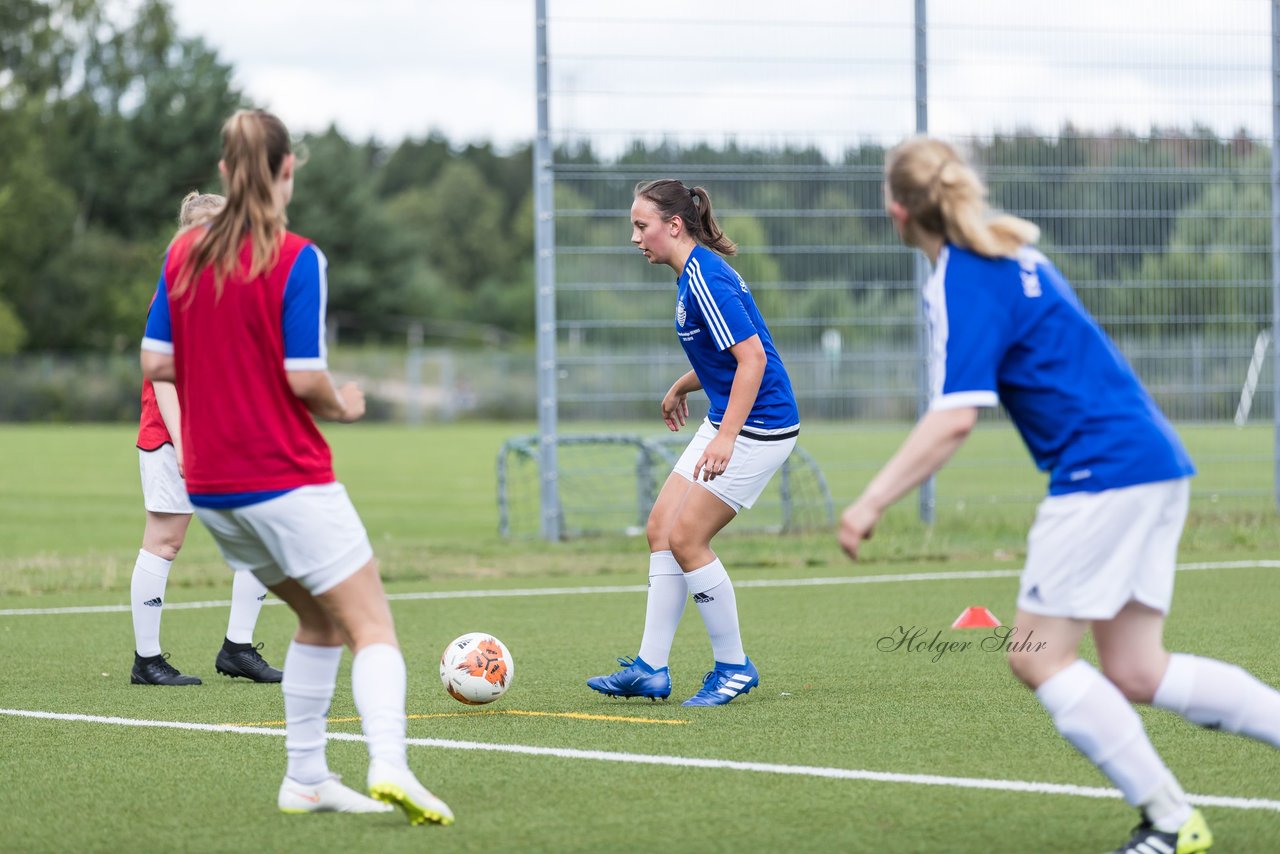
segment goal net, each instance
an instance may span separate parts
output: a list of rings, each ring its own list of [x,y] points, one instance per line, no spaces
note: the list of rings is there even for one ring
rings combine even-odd
[[[561,532],[565,538],[618,533],[635,536],[643,535],[648,514],[660,488],[689,440],[676,436],[653,439],[637,435],[601,433],[557,436],[558,485],[561,508]],[[814,459],[798,445],[753,507],[734,523],[733,530],[759,532],[795,532],[828,528],[834,524],[833,504],[825,479]],[[498,455],[497,474],[500,534],[505,537],[537,537],[540,532],[541,509],[538,435],[526,435],[507,440]]]

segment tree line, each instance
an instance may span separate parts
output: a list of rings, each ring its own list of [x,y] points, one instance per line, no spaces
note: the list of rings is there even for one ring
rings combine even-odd
[[[8,0],[0,6],[0,351],[120,351],[134,349],[182,197],[192,189],[218,193],[219,130],[224,119],[239,107],[255,106],[233,83],[233,70],[203,39],[182,37],[165,0],[146,0],[133,9],[107,0]],[[356,318],[374,331],[396,316],[467,320],[467,305],[483,300],[486,324],[506,331],[526,330],[532,323],[531,157],[528,145],[502,152],[487,143],[456,147],[441,135],[404,141],[394,146],[354,141],[332,129],[302,138],[299,148],[307,163],[298,172],[289,226],[319,243],[331,262],[331,312]]]
[[[125,352],[134,349],[181,198],[188,190],[218,191],[219,126],[234,109],[253,105],[233,83],[233,70],[205,41],[178,33],[167,0],[8,0],[0,6],[0,353],[61,351]],[[1028,215],[1044,228],[1044,244],[1098,313],[1131,316],[1159,326],[1176,294],[1178,311],[1200,322],[1267,311],[1256,304],[1270,290],[1268,152],[1243,135],[1227,141],[1199,128],[1092,134],[1066,127],[1052,138],[1017,132],[973,141],[971,151],[988,172],[994,205]],[[349,139],[335,128],[301,139],[306,163],[297,175],[289,226],[319,243],[330,259],[330,312],[369,334],[402,333],[406,320],[424,319],[465,334],[530,337],[533,330],[533,230],[530,146],[455,145],[439,134],[390,144]],[[811,148],[768,149],[742,145],[684,147],[639,144],[605,155],[583,145],[557,151],[556,162],[589,178],[557,181],[557,240],[562,246],[627,248],[625,209],[642,168],[660,163],[695,176],[706,170],[718,208],[731,212],[725,228],[745,249],[738,265],[760,292],[773,284],[803,295],[802,316],[836,317],[867,310],[884,282],[910,280],[911,258],[897,248],[881,211],[882,146],[863,143],[837,155]],[[613,274],[617,266],[606,254],[580,259],[597,267],[575,271],[573,257],[561,262],[566,275]],[[715,176],[736,166],[741,177],[716,183]],[[806,283],[841,284],[803,294]],[[813,170],[799,191],[796,169]],[[787,250],[812,244],[826,249],[807,253]]]

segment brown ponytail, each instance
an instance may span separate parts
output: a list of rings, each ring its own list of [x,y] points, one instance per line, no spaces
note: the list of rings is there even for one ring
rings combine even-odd
[[[677,216],[681,218],[689,235],[697,242],[725,257],[737,254],[737,247],[724,233],[715,219],[709,194],[703,187],[688,188],[677,179],[658,179],[651,181],[638,183],[634,190],[634,197],[646,199],[653,204],[664,221],[668,221]]]
[[[283,207],[275,198],[275,184],[285,159],[292,152],[288,132],[278,117],[261,110],[240,110],[224,123],[222,155],[226,201],[222,209],[211,218],[208,231],[194,241],[172,286],[171,295],[179,296],[194,285],[195,279],[206,267],[213,266],[216,290],[220,293],[226,277],[237,269],[243,237],[248,233],[253,242],[249,278],[259,276],[274,262],[287,221]]]
[[[910,243],[917,229],[987,257],[1013,257],[1022,246],[1036,242],[1040,231],[1033,223],[1007,214],[993,214],[987,203],[987,188],[977,174],[955,149],[941,140],[919,135],[904,142],[890,151],[886,159],[886,179],[890,197],[904,207],[908,214],[906,237]]]

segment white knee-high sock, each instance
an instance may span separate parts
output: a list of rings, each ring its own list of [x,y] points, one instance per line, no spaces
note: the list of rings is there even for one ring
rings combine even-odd
[[[329,776],[325,752],[328,711],[333,694],[343,647],[314,646],[293,641],[287,650],[282,679],[286,724],[287,776],[303,784],[317,784]]]
[[[238,571],[234,573],[231,605],[226,638],[234,644],[252,643],[254,629],[267,594],[267,588],[249,571]]]
[[[668,666],[670,650],[689,595],[684,573],[670,550],[653,552],[650,557],[647,603],[644,631],[638,655],[646,663],[656,669]]]
[[[131,608],[137,655],[151,657],[161,654],[159,638],[163,604],[171,562],[145,550],[140,550],[133,570],[131,582]]]
[[[1173,654],[1165,674],[1153,698],[1153,705],[1172,711],[1197,724],[1248,736],[1280,748],[1280,694],[1240,667],[1217,660],[1184,654]]]
[[[400,650],[394,646],[379,643],[364,647],[355,656],[352,671],[352,684],[355,703],[362,719],[362,727],[367,739],[370,757],[400,768],[407,768],[405,739],[406,727],[405,709],[407,680],[405,663]]]
[[[1114,783],[1131,805],[1143,807],[1149,819],[1163,830],[1176,829],[1191,815],[1191,807],[1169,770],[1150,743],[1137,712],[1114,684],[1086,662],[1077,660],[1044,682],[1036,692],[1037,698],[1049,712],[1059,732]]]
[[[685,574],[688,591],[692,595],[708,631],[715,661],[727,664],[741,665],[745,663],[746,657],[741,640],[735,594],[731,581],[721,561],[717,558],[712,563]]]

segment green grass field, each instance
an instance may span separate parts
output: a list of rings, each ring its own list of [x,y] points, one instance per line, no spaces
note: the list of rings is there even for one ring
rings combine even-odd
[[[370,425],[329,430],[338,466],[378,549],[392,595],[454,594],[435,598],[396,598],[392,606],[410,670],[410,763],[459,816],[451,828],[410,828],[397,816],[283,816],[274,808],[284,757],[280,690],[216,677],[211,663],[226,626],[223,605],[166,610],[162,639],[175,664],[207,680],[195,689],[162,689],[128,685],[132,640],[128,611],[16,614],[14,610],[124,606],[143,519],[130,429],[98,426],[0,428],[0,638],[0,709],[79,716],[70,720],[0,714],[0,847],[7,851],[339,851],[652,851],[1081,852],[1108,850],[1122,839],[1137,817],[1119,798],[1094,797],[1108,782],[1058,736],[1032,695],[1014,681],[999,654],[972,648],[943,655],[877,651],[877,640],[912,625],[960,642],[986,636],[947,628],[963,608],[979,603],[1010,619],[1025,536],[1041,481],[1003,427],[984,428],[939,482],[940,518],[931,529],[919,525],[910,502],[890,513],[858,565],[843,559],[829,533],[797,537],[725,535],[716,545],[736,581],[745,645],[763,673],[759,689],[721,709],[684,709],[677,702],[695,691],[711,657],[701,621],[689,608],[673,651],[673,703],[611,701],[587,691],[582,681],[635,651],[643,621],[646,548],[639,538],[604,537],[558,545],[497,539],[493,465],[499,445],[521,426],[461,424],[415,431]],[[1280,596],[1273,567],[1280,541],[1270,495],[1269,430],[1229,431],[1204,427],[1183,430],[1201,471],[1180,561],[1216,567],[1180,573],[1167,639],[1174,649],[1228,659],[1280,685],[1272,634]],[[1151,737],[1190,794],[1202,797],[1221,852],[1273,851],[1280,845],[1280,769],[1274,749],[1241,738],[1200,730],[1165,712],[1143,710]],[[440,651],[451,638],[470,630],[492,631],[508,644],[518,664],[514,688],[494,706],[472,711],[446,696],[435,672]],[[850,500],[906,429],[818,426],[801,439],[822,465],[838,505]],[[230,579],[206,533],[196,525],[170,579],[170,605],[217,602],[229,596]],[[330,766],[358,786],[366,755],[359,734],[345,667],[331,712]],[[256,633],[270,661],[281,664],[293,625],[287,608],[265,607]],[[909,580],[923,572],[955,575],[929,581]]]

